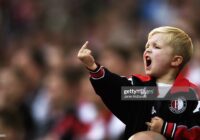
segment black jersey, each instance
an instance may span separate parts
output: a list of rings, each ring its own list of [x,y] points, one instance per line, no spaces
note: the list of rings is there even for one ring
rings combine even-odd
[[[105,104],[115,116],[119,118],[126,126],[125,130],[125,134],[126,140],[132,135],[138,132],[148,130],[147,126],[144,122],[150,122],[151,118],[155,116],[161,117],[164,121],[161,133],[168,139],[183,140],[181,139],[190,140],[200,140],[200,112],[193,113],[193,110],[197,107],[198,101],[197,102],[198,94],[197,87],[190,82],[186,79],[182,77],[177,78],[174,83],[173,86],[167,94],[167,98],[172,100],[166,100],[162,101],[158,100],[136,100],[132,101],[122,100],[121,88],[124,86],[130,86],[155,87],[157,86],[154,78],[147,76],[133,75],[128,78],[126,77],[122,77],[111,72],[102,66],[98,66],[98,68],[94,71],[90,71],[90,80],[95,91],[101,98]],[[154,89],[154,92],[151,96],[157,97],[158,93],[156,89]],[[187,96],[183,100],[174,97],[178,97],[181,95]],[[180,89],[174,88],[179,86],[185,87]],[[192,100],[187,100],[187,97],[192,98]]]

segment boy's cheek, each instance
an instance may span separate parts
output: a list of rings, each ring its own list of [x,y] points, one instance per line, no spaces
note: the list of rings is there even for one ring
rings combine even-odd
[[[155,59],[153,63],[155,63],[158,68],[159,65],[159,68],[165,68],[169,66],[170,65],[170,61],[168,56],[163,55],[161,56],[162,55],[159,55],[155,56]]]

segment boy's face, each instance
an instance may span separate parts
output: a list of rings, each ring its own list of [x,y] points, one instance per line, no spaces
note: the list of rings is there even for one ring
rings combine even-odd
[[[171,63],[173,58],[173,48],[167,44],[166,38],[166,34],[158,33],[156,33],[150,37],[147,42],[143,57],[145,69],[145,73],[150,76],[152,76],[156,78],[158,78],[168,73],[171,67]]]

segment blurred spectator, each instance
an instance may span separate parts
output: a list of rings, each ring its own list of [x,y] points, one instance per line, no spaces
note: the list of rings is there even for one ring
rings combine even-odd
[[[33,121],[30,113],[30,109],[28,107],[25,103],[26,93],[26,87],[27,89],[25,78],[22,72],[15,69],[10,68],[6,68],[0,71],[0,86],[1,88],[0,92],[1,104],[0,108],[4,110],[14,111],[20,115],[19,117],[21,117],[23,125],[24,125],[26,134],[25,137],[27,139],[31,139],[30,136],[32,136],[32,132],[34,129]]]
[[[84,129],[80,121],[77,117],[76,110],[76,99],[79,95],[79,81],[81,77],[82,73],[80,68],[79,67],[77,68],[72,68],[68,70],[60,72],[56,72],[54,71],[49,73],[46,77],[44,81],[43,88],[36,98],[35,98],[33,106],[33,115],[37,124],[38,134],[37,134],[39,138],[44,139],[55,136],[59,139],[73,139],[79,136],[81,132],[82,129]]]
[[[27,78],[28,81],[27,82],[29,85],[29,92],[33,92],[37,90],[38,90],[39,87],[41,83],[41,79],[42,79],[44,75],[43,71],[44,73],[45,64],[44,60],[43,56],[44,57],[41,50],[26,48],[25,47],[17,50],[14,54],[14,55],[11,60],[11,64],[12,66],[17,68],[21,70]]]
[[[42,52],[40,50],[34,49],[24,47],[19,49],[14,54],[14,55],[11,60],[11,66],[18,69],[22,74],[23,72],[24,77],[26,77],[25,81],[26,87],[27,88],[25,92],[26,96],[23,102],[28,109],[29,115],[31,118],[30,124],[33,123],[33,129],[31,133],[28,137],[31,135],[31,138],[34,139],[35,134],[37,130],[37,128],[35,128],[35,124],[34,120],[32,120],[34,116],[32,116],[32,111],[33,101],[41,89],[42,80],[44,75],[45,64]],[[28,123],[25,124],[29,125]]]

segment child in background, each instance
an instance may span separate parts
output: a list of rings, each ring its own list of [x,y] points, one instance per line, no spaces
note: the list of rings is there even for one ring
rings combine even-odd
[[[125,136],[127,140],[132,135],[142,131],[150,130],[163,135],[167,139],[171,139],[180,140],[184,139],[189,140],[196,140],[200,139],[200,120],[199,113],[193,113],[193,111],[197,105],[197,100],[198,96],[196,91],[198,90],[196,86],[182,76],[181,71],[191,58],[193,50],[193,45],[189,36],[183,31],[174,27],[165,26],[163,27],[155,28],[149,33],[145,51],[143,56],[146,76],[134,75],[128,78],[117,75],[111,72],[102,66],[96,63],[94,58],[91,53],[91,50],[87,49],[88,43],[87,41],[78,52],[78,57],[89,70],[91,76],[90,80],[96,92],[102,99],[105,104],[112,112],[115,115],[126,125]],[[162,101],[158,100],[152,101],[123,101],[121,98],[121,89],[123,86],[157,87],[153,94],[155,97],[162,98],[166,98],[171,100]],[[163,86],[166,90],[160,90]],[[155,137],[155,135],[153,136],[149,135],[149,137]],[[152,132],[147,131],[147,134]]]

